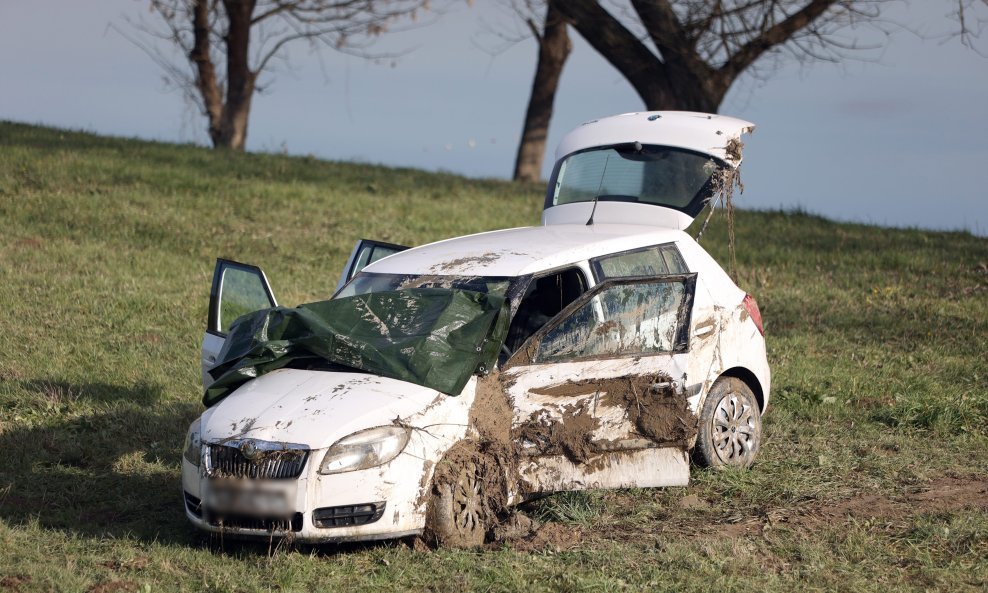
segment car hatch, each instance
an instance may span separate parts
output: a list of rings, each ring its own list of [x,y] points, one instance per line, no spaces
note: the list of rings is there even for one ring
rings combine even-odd
[[[755,126],[749,122],[724,116],[684,112],[647,112],[626,114],[588,122],[568,134],[556,150],[556,161],[546,194],[542,220],[544,225],[610,223],[660,226],[682,230],[689,226],[724,181],[724,173],[737,168],[741,161],[741,135],[752,132]]]

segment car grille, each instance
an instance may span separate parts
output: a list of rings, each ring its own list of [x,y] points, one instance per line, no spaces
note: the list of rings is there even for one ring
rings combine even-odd
[[[297,532],[301,531],[303,523],[302,513],[296,513],[287,517],[263,517],[235,514],[219,514],[208,512],[208,522],[215,527],[224,528],[252,530],[270,532]]]
[[[261,449],[260,453],[253,455],[251,460],[243,452],[242,442],[235,444],[209,444],[208,476],[212,477],[246,479],[268,479],[273,480],[297,478],[301,474],[309,453],[308,449],[288,448],[279,444],[277,449],[263,450],[264,442],[257,442]]]

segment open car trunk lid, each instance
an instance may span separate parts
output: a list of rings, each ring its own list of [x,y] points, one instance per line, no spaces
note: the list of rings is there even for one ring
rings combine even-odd
[[[738,168],[742,159],[741,136],[754,130],[754,124],[731,117],[689,112],[640,112],[620,115],[587,122],[565,136],[556,151],[556,161],[547,191],[542,219],[543,225],[609,223],[650,225],[683,230],[689,226],[714,194],[726,171]]]

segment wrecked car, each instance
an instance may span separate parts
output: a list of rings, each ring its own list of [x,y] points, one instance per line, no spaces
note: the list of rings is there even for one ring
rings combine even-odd
[[[219,259],[215,269],[202,354],[205,411],[189,428],[182,464],[185,515],[198,529],[239,537],[287,537],[304,542],[358,541],[424,535],[429,542],[460,546],[482,544],[516,504],[547,493],[595,488],[684,486],[689,482],[691,458],[707,466],[750,467],[760,448],[761,416],[769,403],[770,378],[759,306],[685,231],[740,163],[740,138],[753,124],[725,116],[651,111],[586,122],[562,140],[546,194],[541,226],[485,232],[410,248],[371,241],[357,243],[333,298],[292,308],[279,307],[265,274],[255,266]]]

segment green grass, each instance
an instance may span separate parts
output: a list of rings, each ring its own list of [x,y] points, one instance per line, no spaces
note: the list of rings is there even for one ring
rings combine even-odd
[[[199,536],[180,512],[179,462],[185,429],[201,409],[198,358],[214,257],[227,257],[264,266],[281,302],[289,305],[328,297],[354,241],[361,236],[410,245],[488,229],[536,224],[543,188],[408,170],[267,155],[221,153],[190,147],[123,140],[0,122],[0,336],[0,591],[220,591],[395,590],[433,591],[834,590],[984,590],[988,585],[988,518],[985,505],[917,503],[910,495],[948,479],[988,484],[988,240],[970,235],[840,224],[800,213],[738,211],[736,225],[739,284],[758,298],[766,325],[774,388],[761,459],[750,472],[694,472],[690,488],[568,494],[539,501],[526,511],[583,541],[558,541],[528,550],[510,543],[487,550],[419,552],[398,543],[309,549],[241,544]],[[717,218],[702,242],[722,263],[728,261],[725,221]],[[888,512],[843,514],[840,504],[877,497]]]

